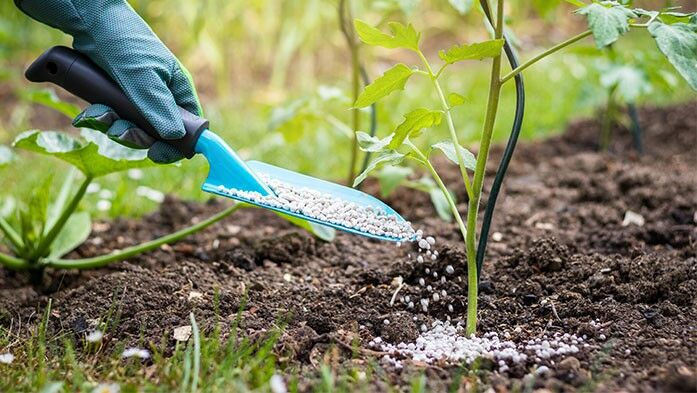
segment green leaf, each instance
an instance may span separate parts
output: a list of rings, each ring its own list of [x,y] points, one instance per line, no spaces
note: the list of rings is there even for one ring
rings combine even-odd
[[[353,107],[360,108],[368,106],[397,90],[403,90],[407,81],[414,71],[406,65],[400,63],[387,70],[383,75],[373,81],[370,85],[366,86],[355,102]]]
[[[378,179],[380,187],[380,193],[382,197],[387,197],[405,180],[414,172],[410,167],[393,166],[389,165],[384,167],[376,173],[375,177]]]
[[[387,34],[372,26],[356,18],[354,24],[356,31],[363,42],[369,45],[375,46],[379,46],[387,48],[403,48],[418,51],[419,47],[420,34],[415,30],[411,24],[406,26],[398,22],[389,22],[388,25],[393,35]]]
[[[429,191],[429,195],[432,203],[436,211],[440,218],[447,222],[452,222],[452,213],[448,202],[442,191],[439,188],[435,187]]]
[[[466,101],[465,97],[457,93],[450,93],[447,98],[449,106],[451,109],[457,106],[464,104]]]
[[[297,226],[306,230],[322,240],[329,242],[333,241],[336,235],[336,230],[330,227],[322,225],[312,222],[293,216],[278,212],[274,212],[279,216]]]
[[[639,97],[652,91],[652,87],[646,74],[643,70],[637,68],[629,65],[612,65],[602,70],[600,82],[603,87],[616,89],[616,93],[621,100],[626,103],[636,103]]]
[[[432,179],[428,177],[424,177],[414,182],[407,182],[407,186],[413,189],[424,192],[429,194],[432,203],[437,213],[441,219],[448,222],[452,220],[452,216],[449,204],[446,197],[445,197],[440,189]],[[455,196],[452,192],[448,190],[451,197],[455,200]]]
[[[668,24],[683,23],[697,23],[697,13],[691,13],[669,12],[661,12],[660,15],[660,20],[664,23]]]
[[[14,161],[15,157],[15,156],[12,150],[6,146],[0,145],[0,167],[7,165],[13,161]]]
[[[446,140],[432,145],[432,148],[440,150],[444,153],[446,157],[457,165],[459,165],[457,155],[452,141]],[[476,166],[476,159],[474,155],[470,151],[463,147],[459,146],[460,151],[465,167],[471,170],[474,170]]]
[[[468,13],[471,9],[473,5],[473,0],[449,0],[449,2],[454,9],[461,15],[464,15]]]
[[[390,143],[392,139],[394,134],[392,134],[382,139],[375,137],[371,136],[366,133],[358,131],[356,135],[360,149],[366,152],[379,152],[385,149]]]
[[[423,108],[419,108],[404,115],[404,121],[396,128],[394,136],[388,146],[391,149],[397,149],[403,144],[405,140],[411,136],[416,137],[420,136],[420,131],[425,128],[440,124],[443,112],[441,111],[435,111]]]
[[[55,110],[63,114],[71,119],[75,118],[82,110],[76,105],[60,100],[53,89],[29,89],[22,91],[21,96],[25,100],[42,105]]]
[[[15,147],[55,157],[71,164],[87,176],[96,177],[133,168],[151,167],[156,165],[147,158],[147,152],[143,150],[130,149],[112,141],[106,136],[98,131],[83,129],[81,135],[85,140],[84,142],[64,133],[49,131],[40,131],[36,130],[24,132],[17,137],[13,143]]]
[[[654,22],[649,25],[648,29],[650,33],[654,38],[660,50],[694,90],[697,90],[697,24],[687,24],[679,23],[668,25],[658,22]]]
[[[383,166],[388,164],[393,165],[397,165],[404,159],[405,155],[401,153],[391,150],[386,150],[379,153],[368,165],[364,171],[355,178],[353,185],[354,187],[364,181],[371,172]]]
[[[613,43],[622,35],[629,31],[629,18],[638,18],[636,14],[624,6],[613,2],[606,2],[602,3],[593,3],[576,11],[576,13],[586,16],[589,27],[593,34],[597,48],[603,48]]]
[[[499,56],[504,43],[504,39],[496,39],[477,43],[460,45],[454,45],[446,51],[444,50],[439,51],[440,58],[447,64],[452,64],[456,62],[467,60],[480,60],[486,58]]]
[[[587,5],[582,1],[578,0],[564,0],[568,3],[577,7],[583,7]]]
[[[53,242],[51,246],[51,250],[49,254],[49,258],[60,258],[79,246],[88,238],[91,231],[91,222],[90,215],[86,212],[79,212],[70,216],[65,225]]]

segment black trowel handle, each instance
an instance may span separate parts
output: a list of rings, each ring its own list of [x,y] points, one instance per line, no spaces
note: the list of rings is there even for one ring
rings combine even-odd
[[[177,140],[164,140],[160,136],[113,80],[97,65],[84,55],[77,51],[63,46],[55,46],[46,51],[29,66],[25,73],[25,77],[32,82],[50,82],[60,86],[72,94],[92,104],[97,103],[109,106],[123,119],[129,120],[157,140],[163,141],[174,147],[189,159],[194,156],[196,143],[200,135],[208,126],[208,120],[199,117],[180,107],[180,111],[186,131],[185,137]]]

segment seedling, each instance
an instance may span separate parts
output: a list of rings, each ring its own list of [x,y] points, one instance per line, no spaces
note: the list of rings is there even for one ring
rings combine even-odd
[[[83,243],[90,235],[92,224],[89,213],[77,210],[89,187],[95,179],[109,174],[128,170],[155,166],[146,156],[145,151],[126,148],[112,141],[98,130],[82,129],[80,139],[60,132],[32,130],[21,134],[14,141],[13,147],[55,157],[70,164],[73,168],[63,181],[59,194],[53,201],[49,201],[51,179],[46,179],[24,202],[18,203],[12,198],[6,199],[0,207],[0,240],[5,243],[13,255],[0,253],[0,264],[11,269],[30,271],[36,282],[40,282],[44,268],[73,269],[89,269],[108,265],[157,248],[164,244],[172,243],[203,229],[242,208],[252,206],[242,203],[237,203],[200,222],[159,238],[112,253],[96,257],[80,259],[62,258]],[[71,104],[61,102],[51,93],[37,91],[27,94],[26,98],[53,108],[70,117],[77,111]],[[325,240],[332,240],[336,233],[333,229],[283,214],[276,213],[281,217]],[[0,146],[0,166],[7,164],[14,159],[14,153],[8,148]],[[79,171],[82,175],[82,181],[76,190],[74,184]]]
[[[82,259],[63,259],[64,256],[84,242],[91,232],[91,220],[88,212],[78,211],[78,207],[93,180],[104,175],[135,168],[149,167],[155,165],[145,157],[144,152],[136,151],[117,145],[98,131],[82,129],[82,140],[59,132],[29,131],[18,136],[13,144],[17,148],[53,156],[71,164],[74,168],[64,180],[58,196],[49,204],[50,179],[45,180],[19,208],[11,207],[12,202],[4,202],[10,207],[2,210],[8,214],[0,215],[0,233],[4,235],[3,239],[14,255],[0,254],[0,264],[15,270],[29,270],[39,282],[43,270],[48,267],[64,269],[86,269],[100,267],[156,248],[164,244],[174,242],[206,227],[220,220],[240,208],[240,204],[234,205],[201,222],[157,239],[102,256]],[[77,172],[81,172],[82,180],[78,188],[74,188]]]
[[[590,29],[544,51],[505,74],[502,73],[502,49],[504,45],[504,0],[497,0],[495,9],[492,40],[455,46],[439,52],[441,63],[436,70],[420,48],[421,34],[412,26],[394,22],[388,24],[391,35],[360,20],[355,20],[355,30],[365,44],[393,49],[405,49],[414,53],[421,65],[396,64],[364,89],[353,105],[357,108],[366,107],[405,87],[408,80],[413,76],[425,77],[432,85],[439,103],[440,109],[418,108],[404,115],[404,119],[390,135],[380,139],[358,131],[357,137],[362,150],[377,154],[363,173],[356,177],[354,184],[359,184],[372,172],[387,164],[395,166],[409,160],[426,169],[441,191],[448,204],[464,240],[467,258],[468,292],[466,334],[470,335],[476,332],[478,283],[477,260],[477,222],[488,155],[498,110],[500,93],[503,85],[540,60],[593,34],[597,48],[603,48],[613,43],[632,28],[647,29],[655,39],[659,48],[693,88],[697,89],[697,16],[691,15],[633,9],[616,2],[595,2],[588,4],[577,1],[572,2],[580,7],[576,13],[586,16]],[[466,100],[458,93],[445,91],[441,84],[441,76],[451,69],[451,65],[462,61],[491,59],[491,74],[485,120],[479,142],[479,151],[477,156],[460,145],[452,112]],[[461,215],[431,160],[434,153],[441,153],[458,166],[469,201],[466,217]],[[428,128],[438,126],[442,121],[446,124],[450,137],[423,150],[413,142]],[[489,15],[489,2],[481,0],[481,5]]]

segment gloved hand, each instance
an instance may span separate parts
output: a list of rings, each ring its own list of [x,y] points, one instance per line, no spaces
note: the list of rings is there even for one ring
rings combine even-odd
[[[16,5],[25,13],[38,21],[59,29],[73,37],[73,47],[87,56],[111,76],[163,139],[180,139],[186,134],[177,105],[197,115],[203,114],[190,74],[125,0],[15,0]],[[111,108],[100,104],[88,106],[73,122],[74,126],[94,128],[106,133],[109,137],[126,146],[137,148],[149,148],[148,155],[154,162],[169,163],[183,158],[182,154],[167,144],[153,139],[129,121],[121,119]]]

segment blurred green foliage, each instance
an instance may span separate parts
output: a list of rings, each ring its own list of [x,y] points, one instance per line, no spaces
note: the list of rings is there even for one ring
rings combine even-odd
[[[351,64],[349,50],[340,32],[336,0],[276,0],[187,2],[179,0],[132,0],[131,4],[191,71],[212,126],[245,158],[254,158],[324,178],[344,178],[348,164],[351,139],[350,114]],[[20,132],[34,128],[75,131],[61,115],[35,102],[37,97],[52,102],[51,95],[31,93],[41,86],[30,85],[23,77],[23,68],[45,49],[56,44],[70,45],[69,36],[27,18],[8,1],[0,3],[0,144],[8,145]],[[592,114],[594,108],[605,103],[606,95],[596,58],[572,51],[565,51],[525,71],[528,102],[522,138],[538,138],[561,132],[571,118]],[[483,17],[475,2],[447,0],[357,0],[353,2],[353,16],[382,27],[389,19],[410,22],[429,39],[422,44],[428,58],[437,59],[436,49],[487,39],[490,33],[480,25]],[[110,175],[100,179],[101,187],[113,191],[111,210],[94,215],[138,215],[153,209],[157,203],[133,194],[136,187],[141,184],[186,198],[205,199],[209,197],[198,189],[208,166],[201,157],[178,165],[145,170],[141,179]],[[583,16],[570,14],[573,7],[562,0],[548,1],[508,1],[508,29],[513,32],[523,60],[585,29]],[[459,65],[444,81],[465,102],[454,110],[455,121],[461,125],[461,141],[466,145],[475,140],[483,121],[488,74],[486,63],[475,62]],[[21,152],[20,158],[0,169],[3,186],[0,197],[10,190],[14,193],[29,192],[39,173],[68,170],[49,159],[29,159]],[[425,99],[437,100],[426,81],[409,81],[412,94],[391,96],[378,106],[378,136],[384,136],[404,119],[400,115]],[[410,54],[360,47],[361,57],[372,79]],[[661,104],[695,98],[686,84],[655,84],[650,94],[642,94],[637,101]],[[507,136],[513,118],[514,88],[508,84],[504,90],[494,139],[501,141]],[[655,53],[654,42],[645,34],[629,33],[627,38],[616,45],[616,51],[639,52],[648,47]],[[641,67],[662,72],[678,81],[674,68],[660,56],[646,56]],[[448,134],[444,124],[440,124],[421,142],[425,145],[441,140]],[[665,5],[664,1],[637,1],[634,5],[655,8]],[[669,5],[684,6],[687,12],[696,6],[687,1],[671,1]],[[83,104],[58,91],[58,95],[72,103]],[[369,113],[365,109],[362,123],[367,129]],[[89,194],[87,203],[94,206],[96,194]]]

